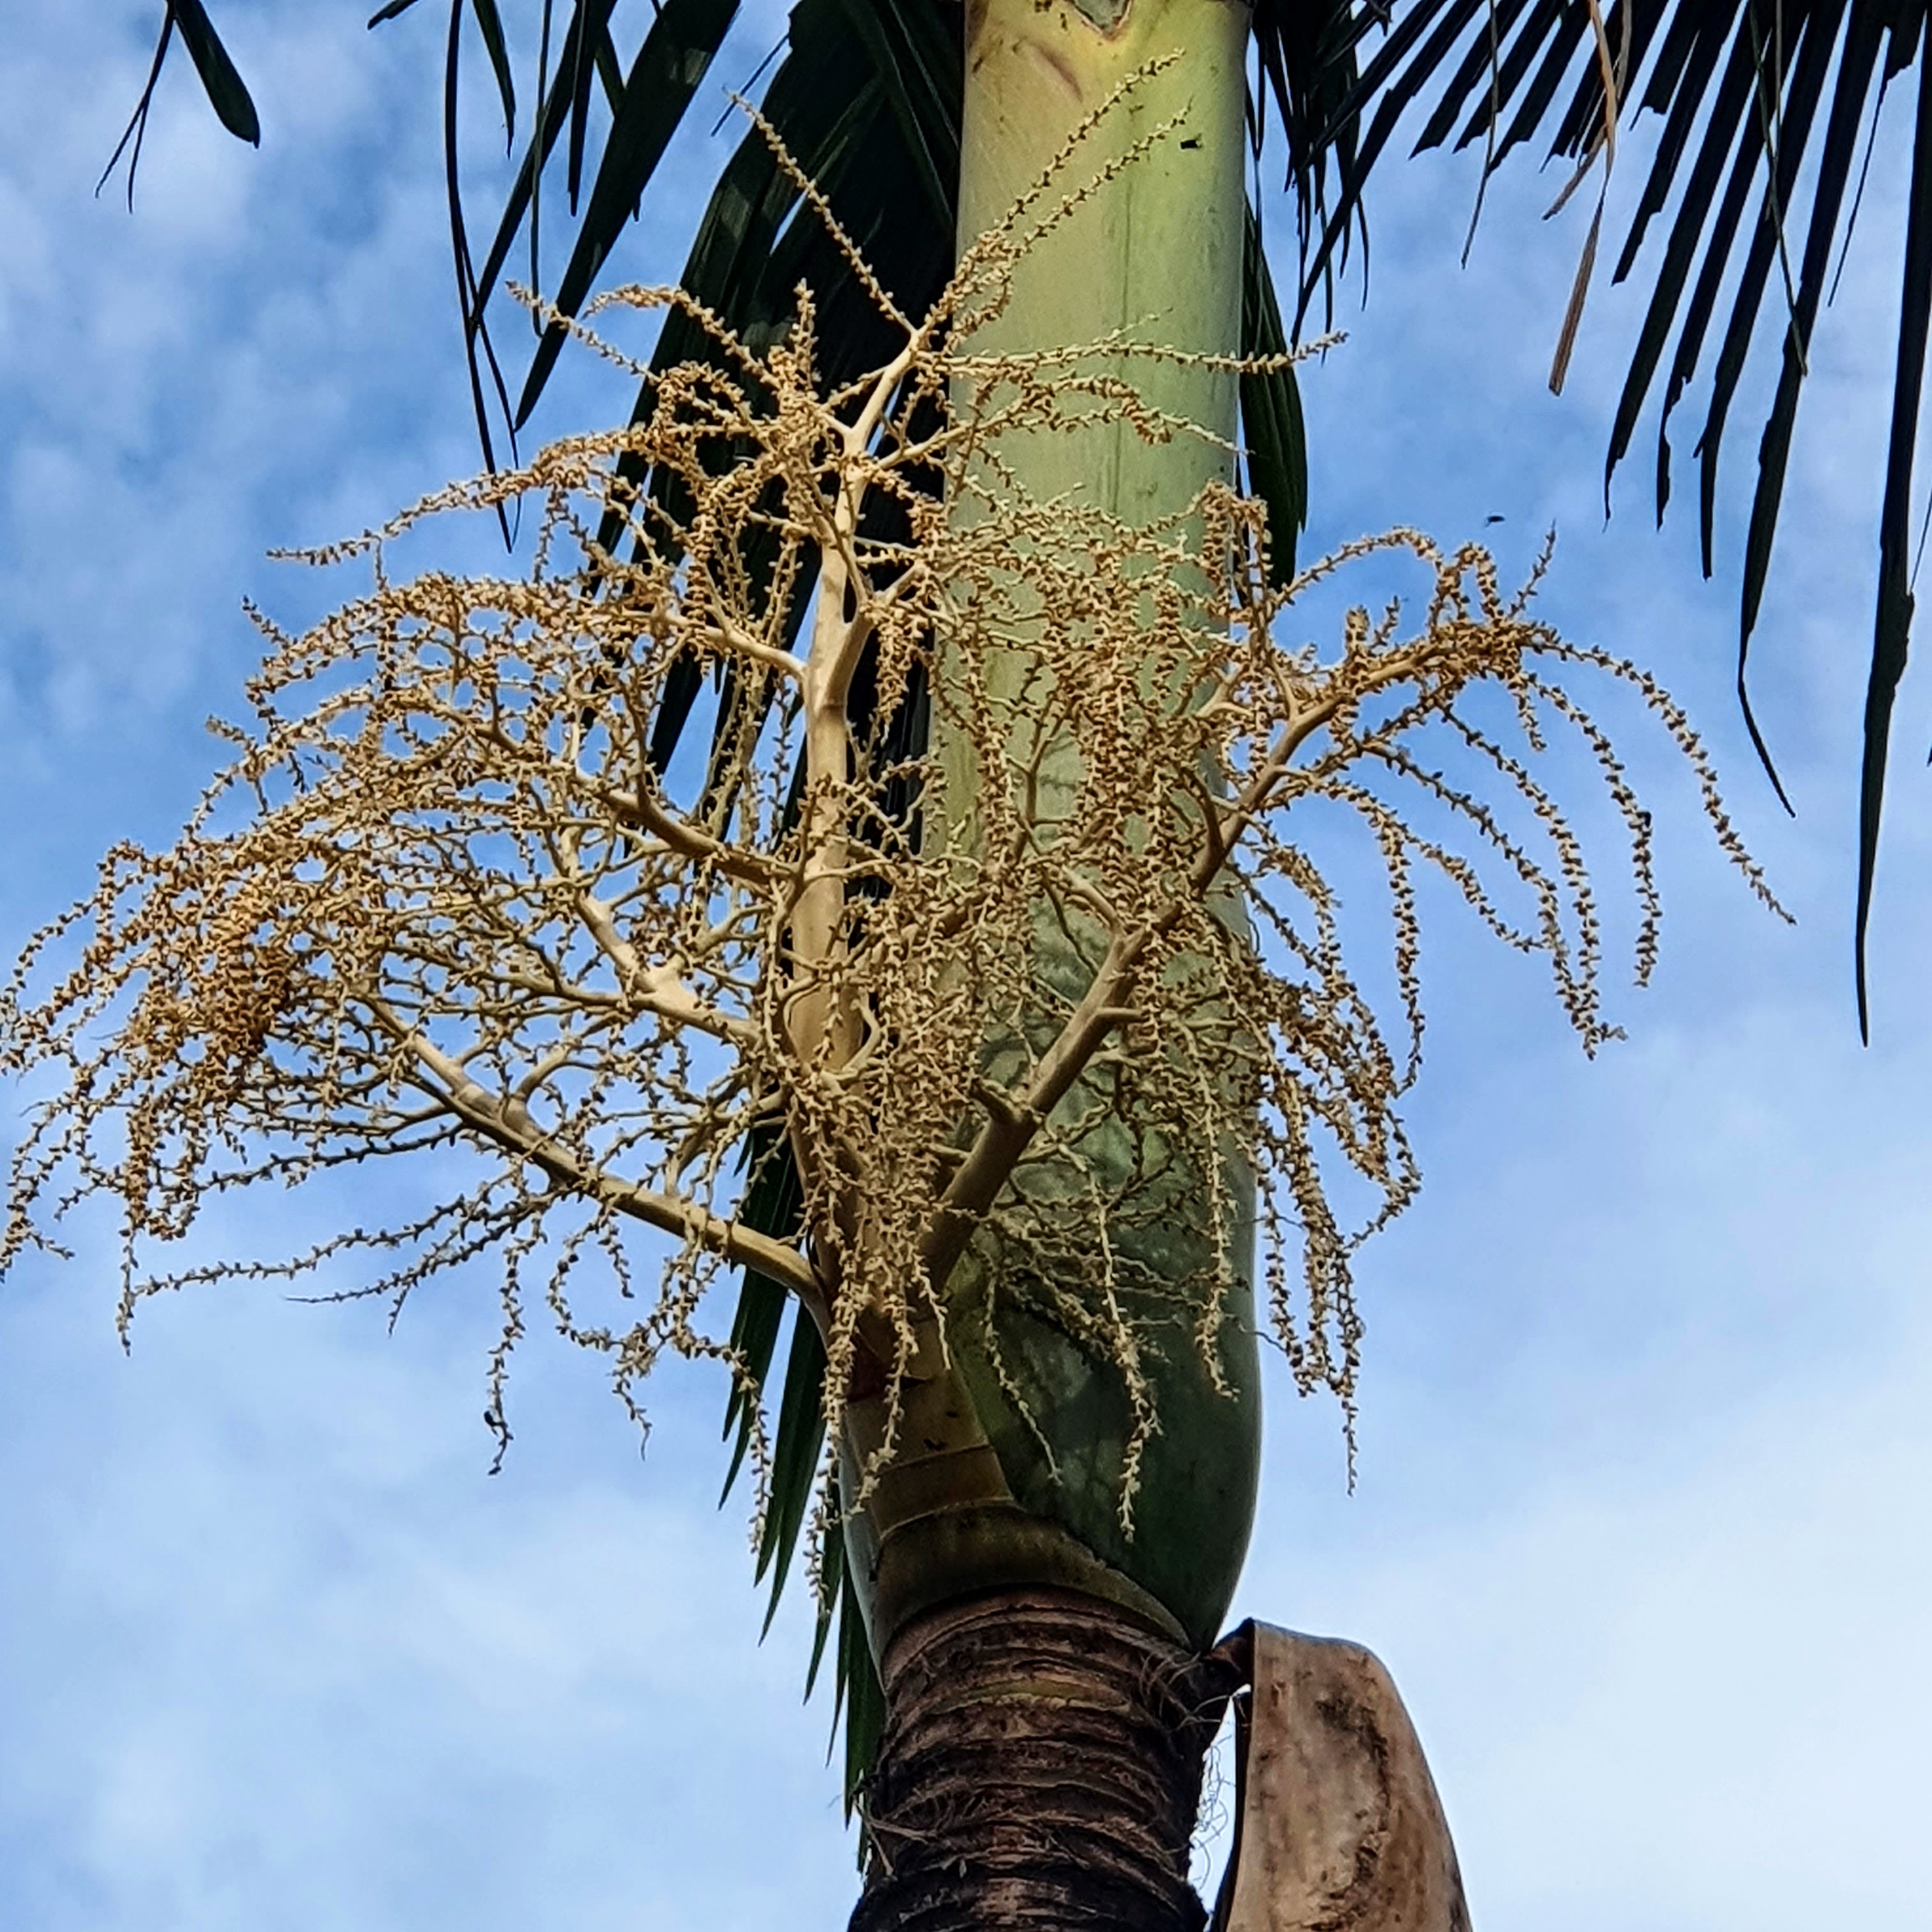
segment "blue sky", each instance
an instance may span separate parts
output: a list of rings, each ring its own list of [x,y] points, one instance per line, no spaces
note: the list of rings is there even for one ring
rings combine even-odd
[[[1402,520],[1452,539],[1486,532],[1516,572],[1552,520],[1560,542],[1544,608],[1568,631],[1658,670],[1708,734],[1744,831],[1800,923],[1775,925],[1718,862],[1667,758],[1640,758],[1664,838],[1665,957],[1652,991],[1612,995],[1630,1040],[1586,1063],[1530,969],[1445,916],[1426,962],[1430,1058],[1410,1117],[1429,1179],[1422,1201],[1361,1265],[1370,1334],[1355,1494],[1332,1406],[1275,1389],[1262,1516],[1237,1610],[1372,1643],[1392,1666],[1430,1748],[1483,1932],[1752,1932],[1925,1922],[1923,1748],[1932,1700],[1923,1629],[1932,1587],[1932,1234],[1929,679],[1907,677],[1874,938],[1874,1046],[1856,1045],[1847,957],[1855,768],[1900,222],[1885,142],[1844,292],[1821,334],[1759,652],[1760,710],[1801,813],[1785,821],[1754,766],[1730,697],[1735,584],[1698,579],[1692,519],[1651,530],[1642,443],[1608,530],[1600,523],[1600,455],[1634,305],[1599,289],[1562,400],[1544,382],[1587,209],[1541,224],[1550,183],[1506,176],[1460,274],[1473,158],[1390,173],[1376,202],[1372,303],[1306,380],[1318,544]],[[718,1387],[694,1370],[666,1376],[645,1456],[590,1363],[538,1336],[512,1388],[517,1449],[496,1479],[480,1412],[490,1284],[442,1287],[388,1336],[376,1313],[214,1290],[147,1308],[127,1359],[113,1336],[111,1227],[0,1286],[0,1922],[42,1932],[490,1932],[842,1923],[854,1879],[824,1747],[828,1708],[801,1706],[802,1601],[760,1648],[741,1514],[716,1510]],[[140,82],[153,6],[18,1],[0,74],[0,937],[8,950],[78,891],[112,838],[166,837],[214,762],[202,719],[233,706],[254,648],[242,598],[299,619],[327,590],[264,552],[353,531],[474,463],[443,242],[430,10],[370,37],[355,6],[267,0],[221,14],[263,114],[260,154],[220,134],[182,70],[162,89],[134,216],[92,188]],[[712,160],[695,137],[634,272],[673,271]],[[228,1210],[206,1240],[244,1249],[326,1217],[299,1196]],[[624,406],[622,393],[588,369],[566,379],[553,427]],[[771,16],[720,61],[719,88],[750,74]],[[1755,437],[1742,405],[1730,475],[1748,481]]]

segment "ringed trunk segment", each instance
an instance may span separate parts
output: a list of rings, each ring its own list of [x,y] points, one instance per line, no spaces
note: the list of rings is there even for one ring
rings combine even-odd
[[[1222,1627],[1248,1542],[1259,1460],[1259,1391],[1253,1308],[1254,1186],[1250,1150],[1228,1136],[1207,1174],[1082,1080],[1050,1118],[1088,1120],[1075,1165],[1035,1161],[1026,1174],[1031,1209],[1054,1226],[1053,1242],[1029,1254],[982,1231],[934,1289],[946,1322],[926,1321],[902,1376],[896,1426],[889,1394],[850,1390],[840,1450],[850,1570],[881,1664],[914,1623],[989,1590],[1074,1592],[1181,1652],[1204,1652]],[[1243,268],[1246,5],[1217,0],[973,0],[968,11],[958,240],[962,250],[1031,189],[1076,129],[1128,81],[1136,82],[1091,128],[1038,208],[1042,213],[1122,161],[1019,261],[1004,308],[964,336],[968,350],[1016,354],[1109,338],[1217,359],[1239,353]],[[1007,478],[1035,502],[1066,496],[1136,528],[1180,519],[1206,485],[1231,479],[1238,385],[1232,368],[1116,352],[1092,358],[1097,376],[1130,382],[1144,404],[1184,428],[1152,442],[1118,419],[1049,433],[1008,434],[993,452]],[[1232,1274],[1207,1360],[1196,1339],[1196,1310],[1176,1304],[1142,1353],[1138,1398],[1120,1366],[1053,1312],[1070,1256],[1107,1252],[1130,1282],[1178,1283]],[[1033,667],[1022,639],[977,666],[995,698],[1012,705],[1018,759],[1037,753],[1039,824],[1064,811],[1071,746],[1028,745],[1022,695]],[[1062,1007],[1079,1000],[1106,947],[1042,907],[1037,918],[1036,980]],[[973,753],[935,702],[933,741],[944,801],[928,832],[974,848]],[[1042,1051],[1058,1030],[1047,1003],[987,1047],[989,1069]],[[1102,1226],[1093,1210],[1094,1176],[1140,1191],[1120,1226]],[[1158,1418],[1150,1436],[1136,1418],[1136,1399]]]
[[[1190,1847],[1204,1761],[1231,1684],[1190,1648],[1109,1604],[1073,1592],[1040,1589],[1000,1592],[915,1618],[887,1647],[883,1666],[889,1716],[865,1804],[871,1858],[850,1932],[1199,1932],[1206,1914],[1189,1881]]]

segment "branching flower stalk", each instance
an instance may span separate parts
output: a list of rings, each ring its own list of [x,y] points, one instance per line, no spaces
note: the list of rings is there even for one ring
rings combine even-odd
[[[2,1066],[46,1082],[13,1158],[2,1268],[94,1195],[121,1209],[123,1332],[142,1298],[196,1281],[256,1276],[392,1301],[487,1254],[501,1264],[504,1320],[488,1411],[503,1441],[502,1379],[533,1280],[565,1336],[604,1354],[626,1404],[666,1349],[746,1369],[702,1320],[720,1270],[749,1265],[794,1292],[823,1332],[833,1440],[851,1390],[896,1384],[946,1337],[952,1285],[970,1251],[1026,1244],[1053,1258],[1058,1321],[1144,1390],[1138,1362],[1180,1327],[1210,1363],[1235,1258],[1222,1246],[1201,1279],[1155,1284],[1114,1269],[1108,1231],[1158,1210],[1176,1172],[1227,1187],[1231,1159],[1252,1169],[1273,1328],[1300,1383],[1352,1400],[1360,1335],[1349,1274],[1355,1247],[1414,1197],[1418,1170],[1396,1108],[1420,1059],[1420,874],[1436,874],[1505,944],[1540,957],[1586,1051],[1604,1040],[1598,920],[1579,836],[1538,773],[1547,736],[1567,730],[1591,756],[1627,829],[1645,978],[1658,928],[1649,820],[1580,689],[1594,678],[1634,689],[1688,760],[1720,844],[1767,902],[1684,716],[1644,671],[1558,637],[1473,545],[1449,551],[1406,530],[1354,545],[1271,590],[1261,508],[1216,485],[1170,522],[1142,528],[1006,487],[1000,440],[1116,421],[1153,441],[1191,434],[1106,370],[1145,352],[1119,341],[1015,356],[973,350],[1028,242],[1078,202],[1042,186],[864,382],[821,393],[808,293],[780,343],[757,355],[702,313],[717,352],[659,380],[647,420],[550,446],[524,467],[448,488],[316,563],[367,560],[370,588],[299,638],[274,627],[227,766],[170,850],[114,849],[92,896],[33,939],[8,986]],[[155,1268],[218,1194],[306,1181],[400,1152],[452,1190],[397,1224],[347,1231],[292,1258]],[[1312,834],[1340,812],[1365,828],[1387,880],[1399,1029],[1393,1046],[1349,958],[1328,845]],[[536,563],[521,577],[391,576],[391,547],[436,518],[535,506]],[[1394,557],[1420,574],[1413,610],[1354,611],[1328,647],[1295,640],[1300,607],[1326,580]],[[650,735],[670,683],[695,666],[724,692],[709,766],[658,770]],[[797,1164],[804,1204],[795,1242],[746,1224],[745,1148],[783,1142]],[[1090,1158],[1097,1114],[1131,1108],[1139,1152],[1124,1168]],[[922,687],[938,751],[894,752],[885,724]],[[1096,1243],[1069,1244],[1058,1223],[1066,1172],[1082,1174]],[[624,1318],[580,1316],[578,1278],[601,1262]],[[1039,935],[1050,926],[1079,975],[1043,984]],[[628,290],[607,308],[693,307],[676,292]],[[645,495],[618,476],[627,456],[676,484]],[[818,573],[802,650],[784,613]],[[640,1285],[638,1226],[657,1234],[655,1288]],[[1370,1204],[1351,1214],[1336,1187],[1352,1170]]]

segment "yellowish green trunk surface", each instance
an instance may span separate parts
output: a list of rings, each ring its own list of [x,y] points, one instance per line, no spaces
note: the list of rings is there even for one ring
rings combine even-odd
[[[919,1610],[973,1592],[1033,1582],[1072,1587],[1119,1603],[1198,1646],[1210,1642],[1225,1615],[1247,1543],[1258,1455],[1259,1408],[1252,1289],[1252,1180],[1240,1148],[1224,1155],[1224,1229],[1213,1227],[1206,1178],[1182,1167],[1141,1188],[1135,1211],[1106,1234],[1120,1268],[1143,1280],[1196,1281],[1211,1268],[1218,1232],[1232,1252],[1238,1275],[1214,1346],[1220,1382],[1199,1354],[1186,1309],[1156,1326],[1143,1363],[1160,1425],[1141,1456],[1130,1533],[1121,1520],[1132,1409],[1119,1366],[1050,1312],[1067,1276],[1050,1254],[976,1240],[947,1284],[948,1353],[930,1345],[916,1366],[893,1459],[847,1534],[876,1653]],[[1021,263],[1004,311],[968,338],[972,348],[1016,353],[1110,338],[1226,358],[1240,347],[1246,8],[1220,0],[974,0],[968,13],[959,238],[962,250],[1033,187],[1075,129],[1126,82],[1166,60],[1100,119],[1040,206],[1050,208],[1172,122],[1174,123],[1045,236]],[[1130,380],[1148,404],[1202,430],[1151,443],[1119,420],[1000,440],[998,458],[1036,502],[1067,497],[1136,526],[1178,518],[1206,484],[1229,478],[1238,384],[1232,371],[1124,355],[1096,356],[1092,370]],[[1090,1174],[1032,1167],[1025,1181],[1072,1252],[1098,1252],[1090,1174],[1109,1184],[1163,1153],[1129,1119],[1090,1130],[1078,1148]],[[1042,914],[1037,970],[1042,985],[1077,999],[1094,964]],[[938,727],[950,839],[970,839],[974,775]],[[848,1495],[886,1423],[883,1398],[852,1404],[844,1446]],[[1026,669],[1024,652],[982,668],[996,698],[1015,698]],[[1070,778],[1050,747],[1040,815],[1050,820]],[[1092,1106],[1094,1090],[1082,1087],[1060,1111]],[[1021,1051],[1018,1040],[988,1043],[994,1059]],[[1037,1050],[1046,1021],[1024,1024]]]

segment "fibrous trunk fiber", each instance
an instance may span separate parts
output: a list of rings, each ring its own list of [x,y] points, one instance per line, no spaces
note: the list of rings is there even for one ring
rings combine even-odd
[[[919,1617],[892,1642],[884,1663],[887,1723],[864,1804],[872,1849],[866,1889],[850,1922],[854,1932],[1063,1932],[1106,1926],[1112,1932],[1198,1932],[1206,1916],[1187,1875],[1204,1757],[1228,1694],[1213,1666],[1114,1606],[1072,1592],[1032,1589],[994,1592]]]

